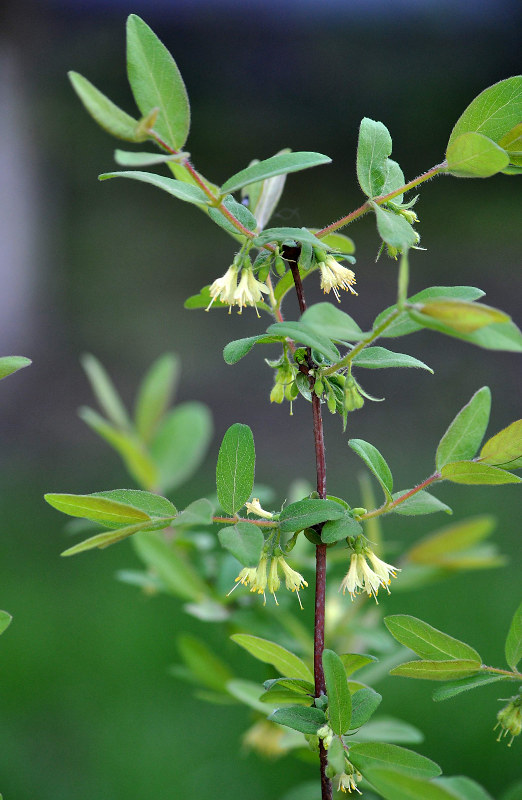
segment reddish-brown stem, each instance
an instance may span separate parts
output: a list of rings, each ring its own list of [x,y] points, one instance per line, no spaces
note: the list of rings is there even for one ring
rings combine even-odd
[[[435,472],[435,473],[413,488],[402,495],[398,498],[391,502],[387,502],[379,508],[362,515],[360,519],[369,519],[391,511],[393,509],[417,493],[441,478],[440,472]]]
[[[315,693],[316,698],[327,693],[322,662],[322,655],[324,648],[325,620],[326,570],[326,545],[320,543],[316,548],[315,618],[314,619],[314,671]],[[320,398],[313,392],[315,379],[310,375],[310,386],[312,393],[313,427],[316,462],[317,491],[321,499],[326,499],[326,468],[324,438]],[[300,251],[299,247],[285,247],[283,251],[283,256],[289,264],[293,277],[301,315],[307,308],[303,287],[298,266]],[[327,754],[321,739],[319,745],[321,792],[321,800],[332,800],[332,782],[326,775],[327,759]],[[308,365],[312,365],[310,349],[309,349]]]

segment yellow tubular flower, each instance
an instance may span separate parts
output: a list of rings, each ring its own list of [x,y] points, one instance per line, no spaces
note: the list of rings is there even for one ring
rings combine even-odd
[[[390,581],[390,577],[397,577],[396,573],[402,570],[389,564],[388,564],[377,557],[372,551],[368,549],[365,552],[371,563],[375,574],[379,577],[382,586],[387,589],[388,595],[390,592],[389,587]]]
[[[218,297],[220,301],[229,305],[229,314],[231,310],[231,306],[235,303],[235,295],[237,283],[237,274],[238,270],[235,264],[232,264],[224,275],[213,282],[209,288],[209,292],[212,299],[206,309],[207,312]]]
[[[253,513],[260,517],[267,519],[273,519],[273,514],[262,509],[260,502],[258,498],[253,498],[251,502],[244,503],[248,513]]]
[[[343,793],[355,791],[360,794],[363,794],[357,787],[357,781],[362,779],[362,775],[357,771],[355,771],[349,774],[343,772],[339,779],[338,787],[338,791],[342,791]]]
[[[263,594],[265,605],[266,603],[265,591],[267,586],[267,556],[262,556],[256,570],[255,578],[252,582],[251,592],[256,592],[259,594]]]
[[[236,589],[239,584],[246,585],[254,582],[256,575],[257,571],[255,567],[244,567],[236,578],[235,580],[235,584],[227,595],[228,596]]]
[[[273,594],[276,605],[279,605],[276,596],[276,592],[280,587],[280,579],[278,573],[278,559],[272,558],[270,566],[267,584],[269,592]]]
[[[283,556],[278,556],[277,561],[283,571],[285,578],[285,585],[288,590],[296,592],[301,609],[303,608],[298,590],[304,586],[307,588],[308,584],[300,573],[294,570],[288,565]]]
[[[349,290],[352,294],[357,295],[357,292],[352,288],[356,281],[354,272],[340,264],[331,255],[327,255],[325,261],[321,261],[318,265],[321,273],[321,287],[325,293],[329,293],[332,289],[338,302],[340,302],[340,297],[338,289]]]
[[[358,554],[353,553],[350,560],[350,567],[348,572],[341,583],[340,588],[344,595],[347,590],[353,601],[356,596],[363,587],[363,581],[359,573],[358,564]]]
[[[233,295],[233,302],[239,306],[239,313],[242,313],[243,307],[250,305],[255,307],[257,316],[259,316],[257,309],[256,303],[261,301],[263,293],[268,293],[267,287],[255,278],[251,267],[244,267],[241,276],[239,284]]]

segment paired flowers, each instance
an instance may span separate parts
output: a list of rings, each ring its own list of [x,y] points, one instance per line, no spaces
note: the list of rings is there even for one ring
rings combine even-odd
[[[385,588],[389,595],[390,576],[395,577],[399,569],[379,559],[371,549],[364,546],[361,553],[354,552],[351,557],[349,570],[341,583],[340,589],[344,593],[348,591],[353,601],[360,592],[366,592],[369,597],[373,596],[376,601],[379,588]],[[371,568],[368,563],[367,558],[371,563]]]
[[[252,267],[244,264],[241,271],[241,276],[238,284],[237,280],[240,267],[235,258],[233,263],[222,277],[215,280],[208,289],[212,299],[206,309],[208,311],[216,299],[229,306],[229,314],[233,305],[238,305],[240,314],[244,306],[253,306],[258,317],[257,303],[263,301],[263,294],[269,294],[269,290],[265,284],[255,278]]]
[[[321,275],[321,289],[327,294],[332,290],[338,302],[340,301],[339,289],[348,290],[353,294],[357,296],[357,292],[353,289],[353,285],[356,284],[355,273],[351,270],[342,266],[331,254],[324,254],[324,258],[318,261],[318,265]]]
[[[292,569],[281,554],[271,556],[269,565],[269,558],[268,554],[263,554],[257,567],[244,567],[235,580],[235,585],[228,595],[240,584],[251,586],[250,591],[262,594],[266,605],[266,589],[273,595],[276,605],[278,605],[276,594],[282,584],[279,575],[279,569],[282,570],[286,588],[290,591],[296,592],[301,610],[303,608],[300,598],[299,591],[303,586],[307,588],[308,584],[300,573]]]

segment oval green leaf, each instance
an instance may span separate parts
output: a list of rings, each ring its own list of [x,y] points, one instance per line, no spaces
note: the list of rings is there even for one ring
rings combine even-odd
[[[447,661],[431,660],[426,660],[407,662],[396,667],[390,670],[390,675],[429,680],[455,680],[477,674],[481,670],[481,665],[480,661],[464,659],[454,659]]]
[[[450,682],[435,689],[432,696],[434,701],[440,701],[451,698],[463,692],[471,690],[486,685],[500,681],[508,680],[508,676],[498,675],[494,675],[490,673],[479,673],[477,675]]]
[[[257,659],[265,663],[271,664],[282,676],[296,678],[300,678],[304,680],[313,682],[314,678],[312,673],[305,663],[298,657],[280,645],[263,638],[247,634],[232,634],[231,639],[246,650]]]
[[[0,610],[0,635],[4,632],[12,621],[12,616],[7,612],[3,610]]]
[[[465,110],[455,125],[449,138],[448,147],[461,135],[468,132],[476,132],[488,137],[497,143],[515,126],[519,123],[522,117],[522,76],[513,76],[489,87],[480,93]]]
[[[279,517],[280,525],[280,532],[285,533],[299,531],[328,520],[337,520],[343,518],[346,514],[345,509],[334,501],[318,499],[305,499],[291,504],[282,510]]]
[[[375,212],[378,232],[383,241],[389,245],[400,250],[406,250],[418,243],[418,237],[410,223],[404,217],[389,210],[385,210],[374,202],[370,201],[371,206]]]
[[[478,303],[469,303],[456,300],[442,300],[423,304],[417,304],[408,311],[413,319],[425,327],[432,328],[445,332],[449,331],[461,334],[471,334],[482,328],[495,323],[505,323],[510,321],[509,316],[500,310]]]
[[[388,465],[379,451],[371,444],[360,439],[349,439],[348,444],[351,448],[364,462],[377,479],[386,495],[390,500],[392,496],[393,484],[392,474]]]
[[[208,198],[200,188],[176,179],[170,178],[155,174],[136,170],[137,171],[127,171],[104,173],[99,176],[99,180],[105,180],[113,178],[126,178],[150,184],[166,192],[180,200],[198,205],[207,203]]]
[[[71,556],[94,548],[103,549],[149,527],[143,523],[139,523],[131,526],[120,527],[116,530],[101,533],[91,537],[69,548],[61,553],[61,556]]]
[[[94,394],[101,408],[109,419],[116,427],[120,427],[128,431],[131,427],[129,418],[120,396],[107,372],[99,360],[91,354],[86,354],[81,357],[81,364],[87,376]]]
[[[456,483],[471,485],[497,485],[515,483],[521,483],[522,479],[516,475],[499,468],[473,461],[460,461],[444,465],[441,471],[441,478]]]
[[[28,366],[32,363],[29,358],[18,356],[8,356],[4,357],[0,357],[0,380],[21,369]]]
[[[258,162],[244,169],[230,177],[222,186],[220,190],[221,194],[232,193],[249,184],[279,175],[302,170],[331,162],[330,158],[319,153],[303,151],[297,152],[283,153]]]
[[[405,774],[401,771],[389,769],[372,769],[366,769],[365,776],[385,800],[462,800],[462,797],[431,781],[411,774]]]
[[[134,416],[137,432],[143,440],[150,441],[161,419],[172,401],[179,374],[179,359],[174,353],[165,353],[154,362],[143,379],[139,388],[135,406]]]
[[[361,122],[359,131],[356,168],[358,181],[364,193],[369,197],[374,197],[380,194],[384,187],[388,172],[387,158],[392,154],[392,141],[389,131],[383,123],[365,117]]]
[[[318,332],[303,322],[298,322],[282,322],[274,323],[268,327],[266,333],[269,335],[282,336],[290,338],[295,342],[299,342],[316,350],[327,358],[334,362],[340,359],[339,351],[328,337]]]
[[[501,147],[484,135],[474,132],[468,132],[457,137],[447,149],[446,158],[448,171],[453,175],[459,177],[477,177],[482,178],[489,177],[505,169],[509,163],[508,153]]]
[[[132,539],[133,545],[138,555],[145,565],[157,575],[169,593],[186,601],[192,601],[198,603],[210,594],[209,588],[185,557],[175,543],[167,542],[162,535],[151,532],[139,533]]]
[[[365,725],[378,708],[382,700],[382,696],[370,687],[366,687],[360,689],[353,694],[352,699],[352,714],[350,724],[350,729],[353,730]]]
[[[298,731],[302,733],[311,735],[316,734],[318,729],[325,724],[326,720],[324,712],[317,708],[312,707],[294,706],[296,707],[278,708],[269,715],[268,719]]]
[[[133,118],[117,106],[87,79],[78,73],[70,71],[68,76],[74,90],[90,116],[108,133],[118,138],[132,142],[143,141],[144,137],[137,134],[138,120]]]
[[[511,622],[505,644],[505,651],[506,661],[511,668],[515,671],[522,656],[522,602],[515,613]]]
[[[159,472],[158,489],[165,491],[178,487],[194,474],[205,457],[212,435],[212,419],[209,409],[203,404],[195,401],[191,401],[178,406],[166,416],[159,426],[150,444],[150,452]]]
[[[151,517],[147,513],[128,504],[97,495],[51,494],[47,494],[43,497],[49,504],[58,510],[70,516],[83,518],[103,523],[108,526],[117,525],[126,525],[138,522],[151,522]]]
[[[340,735],[347,732],[350,726],[352,707],[351,696],[343,663],[339,656],[332,650],[324,649],[322,656],[322,661],[328,698],[329,724],[334,733]]]
[[[379,346],[365,348],[353,358],[352,362],[355,366],[373,369],[400,367],[408,367],[425,369],[433,374],[433,370],[422,361],[406,354],[396,353]]]
[[[253,435],[249,426],[239,423],[234,423],[225,434],[219,452],[216,470],[216,480],[218,501],[225,512],[235,514],[245,503],[250,497],[254,483],[255,461],[255,449]]]
[[[230,342],[224,347],[223,356],[226,363],[232,365],[236,363],[249,353],[252,348],[258,343],[273,343],[283,341],[285,337],[269,336],[263,334],[255,336],[248,337]]]
[[[393,637],[402,644],[412,650],[423,659],[438,660],[443,661],[449,658],[471,660],[480,664],[481,658],[474,648],[444,633],[425,622],[412,616],[402,614],[387,616],[384,620],[386,626]]]
[[[259,562],[264,542],[264,537],[260,529],[251,523],[241,522],[235,525],[221,529],[218,533],[218,537],[221,544],[226,549],[242,564],[247,567],[255,567]]]
[[[509,462],[514,462],[522,457],[522,419],[514,422],[489,439],[483,446],[479,457],[481,462],[494,466],[501,465],[509,468]]]
[[[440,768],[435,762],[408,749],[388,743],[358,743],[350,747],[350,761],[364,774],[366,770],[378,767],[386,767],[398,769],[403,773],[413,776],[429,778],[438,776],[441,772]]]
[[[344,516],[336,520],[326,522],[321,531],[321,540],[325,543],[331,543],[342,540],[349,536],[356,536],[362,532],[362,528],[361,523],[357,521],[354,517],[349,514],[345,514]]]
[[[408,516],[429,514],[441,511],[452,514],[451,508],[435,497],[424,490],[420,490],[415,493],[402,502],[393,507],[393,512]],[[396,502],[405,494],[412,490],[403,490],[392,495],[393,501]]]
[[[327,302],[315,304],[309,307],[302,316],[300,322],[321,335],[340,342],[347,341],[359,341],[364,335],[362,331],[355,321],[347,314],[335,306]]]
[[[436,454],[436,466],[439,471],[448,463],[473,458],[482,440],[488,424],[491,405],[491,393],[489,388],[484,386],[475,393],[470,400],[461,410],[450,425],[439,443]]]

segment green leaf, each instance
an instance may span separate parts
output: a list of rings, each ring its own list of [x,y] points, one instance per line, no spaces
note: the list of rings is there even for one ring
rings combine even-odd
[[[481,668],[480,661],[468,659],[453,659],[448,661],[436,660],[424,660],[407,662],[396,667],[390,670],[390,675],[401,676],[411,678],[434,680],[455,680],[477,674]]]
[[[156,106],[160,111],[154,128],[161,138],[176,149],[182,148],[188,136],[190,124],[190,110],[188,98],[184,83],[176,64],[169,52],[145,22],[138,16],[131,14],[127,21],[127,70],[129,82],[136,102],[143,115],[148,115]]]
[[[375,477],[376,477],[387,497],[391,500],[393,487],[393,478],[389,467],[385,460],[378,450],[371,444],[360,439],[349,439],[348,444],[351,448],[365,463]]]
[[[418,238],[412,226],[404,217],[389,210],[385,210],[370,200],[370,204],[374,211],[376,216],[377,227],[380,237],[389,245],[402,251],[411,247],[418,243]]]
[[[68,76],[73,88],[87,111],[104,130],[115,137],[132,142],[143,141],[144,137],[137,133],[138,120],[133,118],[117,106],[84,77],[78,73],[70,71]]]
[[[172,400],[179,373],[179,358],[172,353],[166,353],[158,358],[152,365],[140,385],[136,401],[134,415],[137,432],[144,441],[150,441],[161,419],[167,410]]]
[[[139,523],[131,526],[119,527],[112,531],[100,533],[85,540],[69,548],[61,553],[61,556],[71,556],[94,548],[103,549],[132,535],[144,530],[152,528],[145,523]],[[169,523],[165,523],[164,527]],[[157,528],[157,525],[152,527]]]
[[[414,295],[408,299],[408,303],[423,302],[430,300],[457,299],[471,301],[478,299],[484,295],[483,291],[475,287],[459,286],[453,287],[430,287]],[[422,329],[422,325],[419,324],[412,319],[407,312],[402,312],[386,329],[382,335],[384,337],[397,337],[409,334]],[[396,304],[382,311],[375,319],[372,328],[374,330],[397,309]]]
[[[388,743],[357,743],[350,747],[350,760],[357,769],[364,773],[368,770],[377,767],[388,767],[400,769],[403,774],[428,778],[437,776],[442,772],[435,762],[408,749]]]
[[[366,687],[354,692],[352,699],[352,714],[349,728],[353,730],[367,723],[379,706],[382,700],[382,696],[371,688]]]
[[[334,733],[339,735],[345,733],[349,729],[350,725],[352,703],[346,675],[343,663],[339,656],[333,650],[325,649],[322,655],[322,661],[328,698],[329,724]]]
[[[289,678],[277,678],[275,679],[270,679],[264,682],[264,687],[266,691],[270,691],[272,688],[276,687],[289,689],[295,693],[304,694],[313,697],[314,691],[314,686],[312,682],[301,679]]]
[[[295,678],[300,678],[306,681],[314,681],[313,674],[304,662],[298,657],[283,647],[271,641],[252,635],[239,633],[231,636],[231,639],[246,650],[257,659],[265,663],[271,664],[283,676]]]
[[[446,559],[456,552],[463,551],[488,537],[496,526],[495,517],[484,515],[467,519],[445,527],[431,534],[414,545],[408,552],[408,559],[414,563],[423,564],[437,564],[444,565]]]
[[[433,782],[411,774],[404,774],[401,767],[401,771],[386,769],[371,769],[366,771],[365,776],[385,800],[462,800],[454,793]]]
[[[384,621],[386,626],[393,637],[402,644],[412,650],[423,659],[444,661],[449,658],[470,660],[480,665],[481,657],[474,648],[442,632],[421,620],[409,615],[400,614],[385,617]]]
[[[471,690],[485,685],[509,679],[502,675],[493,675],[490,673],[481,673],[474,676],[450,682],[435,689],[432,696],[434,701],[440,701],[451,698],[463,692]]]
[[[347,512],[335,501],[319,499],[304,499],[291,504],[282,510],[279,517],[281,533],[296,532],[328,520],[335,520],[343,518]]]
[[[251,681],[239,679],[235,679],[227,683],[227,691],[231,696],[248,706],[266,715],[270,710],[269,706],[260,700],[261,690],[258,684]]]
[[[263,334],[244,338],[230,342],[226,345],[223,351],[223,356],[226,363],[232,365],[236,363],[249,353],[252,348],[258,343],[273,343],[283,341],[284,337],[270,336]]]
[[[63,494],[47,494],[43,497],[49,504],[58,510],[70,516],[83,518],[103,523],[108,526],[132,524],[138,522],[151,522],[151,517],[147,513],[131,505],[101,496],[90,494],[85,495]]]
[[[364,335],[357,323],[347,314],[335,306],[327,302],[315,304],[309,307],[302,316],[300,322],[320,335],[325,336],[335,341],[343,342],[346,341],[359,341]]]
[[[259,562],[264,542],[264,537],[260,529],[255,525],[245,522],[240,522],[235,525],[221,529],[218,533],[218,537],[222,546],[231,552],[234,557],[242,564],[247,567],[255,567]]]
[[[114,178],[127,178],[150,184],[160,189],[181,200],[198,205],[206,204],[208,199],[204,192],[200,188],[176,179],[166,177],[152,173],[137,171],[132,171],[110,172],[99,175],[99,180],[104,180]]]
[[[267,335],[285,336],[312,348],[323,355],[328,359],[332,361],[337,361],[340,357],[339,352],[335,346],[328,337],[318,333],[303,322],[285,322],[272,323],[267,329]]]
[[[213,505],[207,498],[201,498],[190,503],[175,519],[172,524],[176,527],[184,526],[205,525],[210,525],[213,521]]]
[[[486,326],[496,323],[505,323],[510,321],[509,316],[500,310],[474,302],[470,303],[456,300],[446,299],[448,300],[435,301],[423,304],[418,303],[409,309],[409,313],[415,321],[420,323],[423,327],[432,328],[448,335],[460,334],[469,335]]]
[[[267,228],[252,241],[254,245],[260,247],[272,242],[283,243],[293,241],[310,244],[323,249],[325,248],[325,244],[306,228],[282,227]]]
[[[459,461],[453,463],[447,464],[440,470],[442,479],[456,483],[472,485],[497,485],[522,482],[522,478],[512,473],[506,471],[502,469],[473,461]]]
[[[234,199],[232,195],[228,195],[223,201],[223,204],[234,217],[246,228],[251,231],[257,231],[257,220],[248,208]],[[213,221],[229,233],[236,235],[244,235],[237,228],[223,213],[219,208],[208,207],[208,214]]]
[[[230,669],[201,639],[189,634],[183,634],[177,638],[177,646],[183,660],[196,680],[204,686],[212,690],[226,692],[227,683],[234,677]]]
[[[306,706],[310,707],[312,705],[313,701],[312,697],[286,689],[276,687],[266,691],[260,698],[260,702],[274,707],[278,707],[284,704]]]
[[[209,589],[203,580],[187,560],[176,544],[167,542],[162,535],[153,532],[139,533],[133,537],[132,541],[136,551],[141,560],[158,576],[168,592],[184,600],[198,603],[209,595]]]
[[[147,489],[153,489],[157,487],[158,477],[158,472],[155,464],[144,447],[143,443],[138,440],[134,434],[118,430],[112,426],[102,417],[90,408],[81,408],[78,413],[81,419],[119,453],[127,469],[136,482]]]
[[[398,163],[389,157],[386,162],[387,172],[385,183],[381,191],[381,195],[386,195],[404,186],[406,184],[403,172]],[[404,195],[400,194],[393,198],[393,204],[402,204]]]
[[[522,333],[515,323],[511,321],[503,323],[493,323],[477,330],[470,334],[465,334],[455,333],[454,336],[475,345],[485,349],[512,352],[522,352]]]
[[[516,610],[510,625],[505,644],[505,655],[507,664],[515,671],[522,656],[522,602]]]
[[[517,166],[519,170],[522,165],[522,123],[518,123],[507,133],[502,137],[498,143],[500,147],[507,151],[510,158],[510,163]]]
[[[443,436],[437,448],[436,457],[436,466],[439,471],[447,464],[453,462],[471,458],[475,455],[485,433],[489,420],[491,404],[491,393],[489,388],[484,386],[475,393],[470,400],[461,410],[454,419]]]
[[[470,132],[459,135],[448,147],[446,156],[448,171],[453,175],[459,177],[477,177],[482,178],[489,177],[506,168],[509,163],[509,157],[506,151],[490,139],[482,134],[475,132]]]
[[[7,612],[3,610],[0,610],[0,635],[4,632],[12,621],[12,616]]]
[[[169,500],[154,493],[139,490],[129,489],[121,489],[94,493],[90,496],[104,498],[128,505],[143,512],[151,518],[173,518],[177,515],[177,510],[173,504]]]
[[[493,800],[490,794],[481,786],[473,780],[466,776],[458,776],[446,777],[444,776],[437,779],[435,783],[437,785],[454,792],[458,800]]]
[[[423,362],[409,355],[400,353],[396,353],[379,346],[365,348],[357,355],[353,358],[352,362],[354,366],[375,369],[397,367],[406,367],[421,368],[426,370],[433,374],[433,370]]]
[[[479,457],[481,462],[494,466],[513,467],[510,463],[518,460],[522,455],[522,420],[517,420],[489,439],[483,446]]]
[[[364,742],[385,742],[407,744],[414,744],[422,742],[424,738],[422,733],[414,726],[395,718],[379,716],[378,718],[373,719],[366,723],[362,729],[358,730],[356,734],[350,736],[351,741]]]
[[[522,76],[514,76],[499,82],[482,91],[470,104],[465,110],[454,127],[449,138],[448,147],[461,135],[468,132],[476,132],[488,137],[497,143],[522,119]]]
[[[391,155],[392,149],[392,140],[389,132],[383,123],[364,117],[360,124],[357,153],[357,177],[362,190],[369,197],[374,197],[380,195],[385,185],[388,171],[387,157]]]
[[[347,677],[350,677],[354,672],[370,663],[377,662],[378,659],[374,656],[362,654],[347,653],[349,654],[340,654],[340,657],[343,663]]]
[[[331,543],[342,540],[349,536],[356,536],[362,532],[362,528],[361,523],[356,520],[352,515],[347,514],[336,520],[326,522],[321,531],[321,540],[325,543]]]
[[[17,356],[7,356],[3,357],[0,357],[0,380],[17,371],[31,364],[31,360],[25,357]]]
[[[295,706],[297,707],[278,708],[269,715],[268,719],[290,728],[306,734],[316,734],[317,730],[326,723],[325,713],[316,707],[309,707]]]
[[[342,742],[340,738],[336,737],[330,742],[327,753],[328,767],[336,772],[334,774],[341,774],[344,772],[346,760],[346,753]]]
[[[393,508],[393,512],[408,516],[429,514],[441,511],[452,514],[451,508],[435,497],[424,490],[420,490]],[[393,501],[412,490],[403,490],[392,495]]]
[[[114,159],[119,166],[130,167],[136,168],[137,167],[153,166],[173,162],[179,162],[181,155],[187,157],[188,153],[171,155],[165,155],[157,153],[145,152],[136,152],[124,151],[117,149],[114,153]]]
[[[258,162],[231,176],[222,186],[220,192],[223,194],[232,193],[249,184],[267,179],[274,176],[298,171],[331,162],[330,158],[319,153],[302,151],[304,152],[291,152],[280,154]]]
[[[212,419],[208,407],[194,400],[178,406],[166,416],[159,426],[150,444],[150,451],[160,475],[158,488],[165,491],[178,487],[196,472],[204,458],[212,435]]]
[[[109,419],[116,427],[120,427],[124,429],[130,429],[131,425],[127,412],[119,395],[111,379],[99,360],[90,354],[85,354],[81,359],[82,366],[88,378],[94,394],[101,408]]]
[[[220,505],[226,513],[234,514],[241,508],[250,497],[254,483],[255,461],[255,448],[252,432],[249,426],[239,423],[234,423],[226,432],[219,451],[216,472],[217,495]]]
[[[355,253],[355,245],[352,239],[344,234],[337,231],[325,235],[321,235],[321,240],[323,244],[335,251],[346,254],[351,254]],[[314,229],[312,229],[312,233],[314,233]]]

